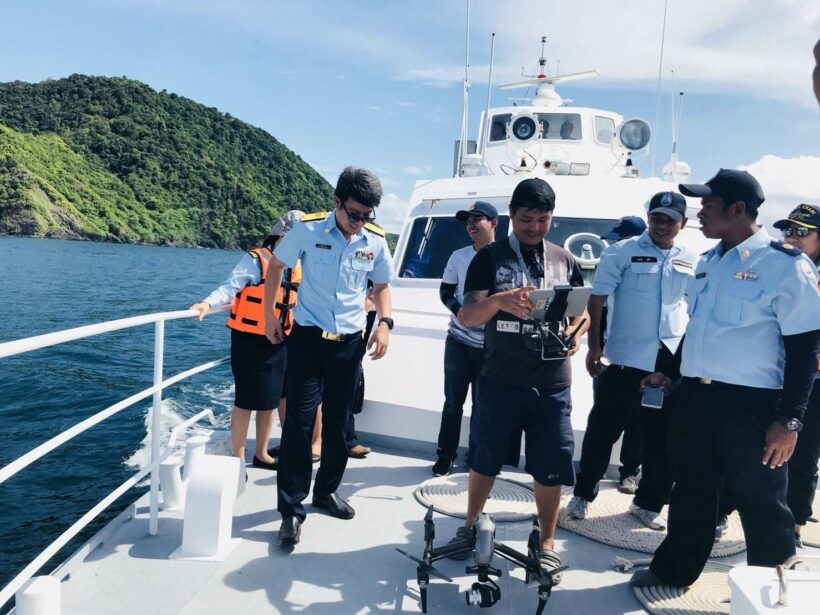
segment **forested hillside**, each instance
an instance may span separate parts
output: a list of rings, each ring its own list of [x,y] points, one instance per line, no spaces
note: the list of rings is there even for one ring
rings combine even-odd
[[[332,187],[304,161],[269,134],[217,110],[129,79],[74,75],[68,78],[32,84],[17,82],[0,84],[0,233],[223,247],[243,247],[257,243],[281,214],[289,209],[324,210],[331,206]]]

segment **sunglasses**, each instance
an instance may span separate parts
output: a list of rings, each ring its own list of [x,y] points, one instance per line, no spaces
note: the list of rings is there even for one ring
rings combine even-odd
[[[783,237],[790,237],[794,235],[799,238],[804,238],[808,236],[812,231],[818,229],[812,229],[805,227],[790,227],[782,230]]]
[[[358,212],[349,210],[344,204],[341,204],[341,208],[343,209],[347,216],[349,221],[354,224],[362,223],[366,224],[368,223],[372,223],[376,220],[375,214],[371,215],[363,215]]]

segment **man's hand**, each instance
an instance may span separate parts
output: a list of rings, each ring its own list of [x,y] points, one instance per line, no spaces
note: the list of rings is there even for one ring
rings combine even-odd
[[[380,323],[372,334],[366,348],[369,350],[375,345],[375,349],[370,354],[371,360],[376,360],[382,358],[387,352],[389,333],[389,329],[386,323]]]
[[[265,319],[265,335],[272,344],[279,344],[286,340],[279,321],[279,319],[272,314]]]
[[[663,388],[665,396],[671,393],[673,386],[673,381],[667,376],[659,372],[655,372],[650,374],[640,381],[640,391],[644,391],[647,386],[659,386]]]
[[[198,314],[193,317],[196,318],[201,322],[210,309],[210,306],[207,302],[203,301],[193,305],[189,307],[189,309],[198,311]]]
[[[599,347],[595,348],[590,346],[586,359],[586,368],[591,377],[595,377],[599,375],[604,366],[601,360],[603,356],[602,349]]]
[[[455,317],[461,324],[465,324],[464,323],[462,319],[463,310],[463,306],[458,309],[458,310]]]
[[[523,320],[527,319],[532,311],[534,306],[529,300],[530,292],[536,288],[532,286],[519,287],[492,295],[492,298],[499,310],[509,313]]]
[[[774,469],[783,465],[792,455],[797,441],[798,433],[794,431],[789,431],[778,422],[776,421],[771,424],[766,433],[762,461],[763,465],[768,465],[770,469]]]

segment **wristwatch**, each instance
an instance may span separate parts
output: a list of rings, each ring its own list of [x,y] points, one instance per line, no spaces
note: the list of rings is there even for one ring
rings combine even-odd
[[[799,420],[795,418],[783,416],[781,416],[776,419],[787,431],[796,432],[800,432],[803,427],[803,423]]]
[[[394,327],[394,322],[392,318],[388,317],[383,317],[379,319],[378,323],[379,325],[384,322],[388,327],[388,330],[392,330]]]

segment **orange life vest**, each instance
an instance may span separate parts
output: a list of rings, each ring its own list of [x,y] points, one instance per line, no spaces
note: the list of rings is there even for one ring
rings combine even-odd
[[[248,253],[259,262],[261,273],[260,281],[256,284],[249,284],[239,292],[233,300],[229,317],[226,324],[230,329],[264,336],[264,317],[263,308],[264,284],[270,259],[272,254],[268,247],[251,249]],[[297,301],[297,291],[301,278],[301,267],[298,261],[294,268],[285,269],[282,282],[278,291],[274,308],[274,313],[279,320],[285,335],[289,332],[293,323],[293,316],[292,311]]]

